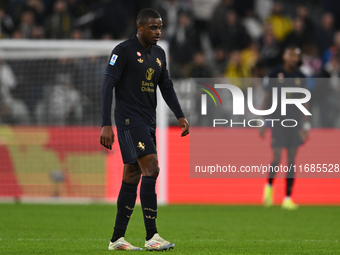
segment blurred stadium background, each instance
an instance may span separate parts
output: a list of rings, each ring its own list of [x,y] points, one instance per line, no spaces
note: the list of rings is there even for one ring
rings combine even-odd
[[[284,1],[262,0],[146,0],[142,1],[124,0],[2,0],[0,6],[0,200],[14,199],[71,201],[94,200],[115,201],[121,183],[122,163],[118,145],[110,153],[99,145],[101,110],[101,86],[107,61],[112,48],[119,42],[132,36],[135,32],[135,18],[139,10],[145,7],[152,7],[159,11],[163,18],[164,26],[161,43],[167,50],[171,75],[184,112],[189,114],[190,98],[189,77],[204,77],[263,78],[270,68],[280,63],[282,50],[286,45],[297,44],[302,50],[302,63],[300,69],[309,78],[330,78],[318,83],[310,82],[308,88],[312,94],[311,108],[313,128],[309,142],[301,148],[297,164],[310,163],[337,163],[340,143],[340,6],[336,0],[288,0]],[[161,176],[158,185],[158,193],[162,203],[201,203],[260,204],[264,179],[190,179],[189,164],[190,138],[180,138],[176,120],[171,112],[160,102],[160,129],[158,133],[161,162]],[[250,165],[255,159],[268,164],[271,156],[269,137],[263,142],[254,129],[240,130],[236,128],[230,133],[230,143],[225,149],[227,153],[239,153],[240,162]],[[302,204],[340,204],[340,179],[297,179],[293,196],[296,202]],[[278,179],[275,200],[282,202],[284,181]],[[263,94],[261,87],[256,90],[256,97],[259,102]],[[246,136],[248,140],[239,146],[234,146]]]

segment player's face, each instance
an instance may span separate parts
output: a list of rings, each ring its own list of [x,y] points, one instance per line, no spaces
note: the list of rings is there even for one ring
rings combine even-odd
[[[300,56],[299,49],[287,49],[284,54],[283,57],[283,61],[284,59],[285,64],[289,65],[289,67],[293,69],[296,68],[300,60]]]
[[[147,22],[144,23],[142,27],[142,31],[141,36],[143,40],[144,41],[149,44],[155,44],[159,41],[161,33],[162,25],[162,19],[160,18],[149,18]]]

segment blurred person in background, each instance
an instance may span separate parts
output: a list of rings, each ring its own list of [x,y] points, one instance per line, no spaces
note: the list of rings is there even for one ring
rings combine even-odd
[[[327,63],[335,56],[340,52],[340,31],[337,31],[334,35],[333,42],[332,46],[331,46],[326,50],[324,51],[322,56],[323,64],[325,64]]]
[[[256,63],[258,59],[258,50],[257,45],[254,41],[245,49],[241,51],[232,51],[230,54],[230,58],[225,71],[225,77],[231,79],[230,81],[235,85],[239,87],[244,91],[251,85],[250,79],[246,79],[242,80],[238,78],[252,78],[252,69]]]
[[[167,0],[165,1],[160,1],[158,5],[159,5],[159,9],[158,7],[160,13],[163,18],[164,27],[164,31],[162,37],[167,40],[171,40],[175,34],[177,29],[178,19],[179,12],[186,11],[185,8],[181,1],[175,0]]]
[[[320,2],[322,9],[326,12],[332,13],[332,14],[334,17],[334,24],[336,29],[340,29],[340,17],[339,19],[340,13],[340,8],[339,1],[337,0],[321,0]]]
[[[250,70],[253,68],[259,59],[259,55],[258,44],[254,41],[250,43],[247,48],[243,49],[241,52],[241,61],[246,68]]]
[[[66,39],[70,37],[71,30],[72,28],[72,24],[73,18],[69,12],[67,2],[64,0],[57,0],[54,2],[53,9],[53,13],[48,17],[46,21],[45,26],[46,37],[50,39]]]
[[[28,0],[23,8],[25,10],[30,11],[34,13],[35,21],[37,25],[42,26],[44,25],[45,17],[46,19],[45,13],[44,2],[43,4],[42,0]]]
[[[32,29],[30,38],[33,39],[44,39],[44,31],[43,27],[39,26],[34,26]]]
[[[90,11],[89,1],[79,0],[67,0],[68,8],[71,15],[74,19],[76,19],[82,16]]]
[[[270,31],[265,32],[265,33],[259,42],[259,50],[260,58],[269,66],[273,66],[277,65],[280,61],[281,60],[280,56],[281,50],[281,46],[280,42],[276,39],[272,33],[270,27]],[[268,24],[264,26],[271,26]]]
[[[304,23],[305,31],[308,31],[309,33],[315,30],[315,25],[311,17],[310,16],[309,9],[306,5],[302,4],[301,4],[297,6],[296,11],[296,17],[303,19]]]
[[[103,78],[102,73],[106,66],[107,57],[99,57],[94,55],[94,56],[88,58],[84,61],[80,61],[77,63],[79,68],[81,71],[82,102],[84,111],[84,122],[91,124],[98,123],[101,121],[101,117],[99,113],[101,112],[101,91],[100,89],[103,82]]]
[[[310,31],[307,31],[305,27],[304,19],[300,18],[301,17],[296,17],[293,22],[293,29],[286,37],[284,41],[283,46],[284,48],[290,45],[296,45],[300,48],[302,48],[304,44],[305,44],[311,41],[311,35]]]
[[[201,48],[199,35],[195,28],[192,18],[189,14],[185,12],[181,12],[178,16],[178,23],[176,31],[174,35],[170,40],[170,55],[172,63],[171,67],[171,71],[175,69],[172,74],[173,77],[185,77],[185,66],[193,60],[194,53]]]
[[[95,19],[92,24],[92,35],[94,39],[100,39],[105,35],[110,34],[113,39],[120,39],[125,38],[130,36],[130,34],[126,34],[130,32],[129,20],[134,20],[131,15],[132,15],[133,8],[128,8],[130,7],[126,4],[130,2],[126,0],[100,0],[91,2],[91,10],[100,14]],[[135,1],[138,2],[143,2],[141,1]]]
[[[261,22],[255,16],[253,11],[251,10],[246,10],[245,14],[247,15],[242,19],[242,22],[252,40],[257,41],[258,41],[263,34],[263,27]]]
[[[319,79],[313,79],[319,77],[322,67],[322,61],[318,54],[318,49],[315,43],[311,42],[305,44],[302,48],[302,56],[300,70],[308,79],[306,79],[306,87],[311,93],[311,98],[309,102],[309,108],[313,114],[311,117],[311,121],[313,124],[313,126],[320,126],[319,121],[318,115],[315,111],[319,106],[317,98],[319,97],[317,89],[318,85]]]
[[[244,64],[242,61],[242,56],[240,51],[236,50],[234,52],[233,50],[230,54],[229,60],[225,70],[225,77],[230,78],[247,78],[251,77],[251,69],[249,69],[249,66]]]
[[[11,40],[12,39],[23,39],[23,36],[22,32],[18,29],[16,29],[12,34]]]
[[[265,20],[271,13],[273,6],[273,0],[255,0],[254,3],[254,9],[256,16],[258,16],[261,20]]]
[[[301,72],[307,77],[317,77],[320,73],[322,66],[322,60],[319,58],[318,49],[315,43],[310,42],[303,45],[302,50],[302,63],[300,69]]]
[[[30,124],[30,119],[29,112],[27,106],[20,100],[14,97],[12,92],[16,88],[17,84],[17,80],[15,75],[10,65],[0,60],[0,99],[1,97],[0,106],[0,118],[3,123],[10,124]]]
[[[319,105],[319,113],[320,117],[321,127],[334,127],[339,126],[340,100],[339,102],[340,94],[340,51],[336,55],[332,55],[328,62],[324,66],[319,77],[328,79],[318,79],[317,87],[315,92],[314,99],[315,103]]]
[[[326,50],[327,49],[332,45],[335,32],[334,25],[334,18],[332,14],[330,13],[323,13],[321,19],[321,26],[315,31],[314,36],[314,40],[317,42],[319,54],[323,55]]]
[[[250,66],[249,66],[244,63],[242,63],[242,59],[241,52],[236,50],[230,53],[230,57],[224,73],[224,76],[229,79],[232,84],[237,86],[243,90],[246,90],[248,84],[245,82],[241,82],[241,78],[250,78],[251,76],[251,70]]]
[[[201,51],[197,51],[194,55],[194,59],[192,63],[188,66],[188,77],[199,78],[211,78],[212,76],[212,72],[206,61],[206,59],[204,53]]]
[[[221,0],[191,0],[192,4],[192,10],[194,19],[195,29],[201,33],[205,32],[209,29],[209,25],[211,20],[212,19],[215,8]]]
[[[71,31],[71,39],[74,40],[80,40],[84,39],[82,30],[80,29],[75,29]]]
[[[264,33],[263,35],[258,42],[259,42],[259,46],[260,58],[265,62],[267,66],[273,66],[278,65],[281,60],[281,44],[274,36],[272,28],[270,24],[265,22],[263,25],[263,29]]]
[[[1,97],[0,106],[0,115],[2,123],[12,124],[16,123],[11,113],[11,106],[13,102],[13,98],[11,92],[11,91],[16,85],[16,79],[12,70],[9,65],[0,60],[0,99]]]
[[[288,161],[288,171],[286,177],[286,195],[282,203],[282,208],[284,209],[293,210],[298,208],[291,198],[291,196],[294,180],[294,170],[295,158],[297,153],[298,147],[308,139],[308,135],[311,124],[309,123],[306,115],[302,115],[301,111],[297,109],[295,105],[286,105],[286,114],[283,118],[281,114],[281,88],[286,87],[294,87],[301,88],[305,87],[304,75],[299,70],[298,66],[301,59],[301,53],[300,49],[294,46],[289,46],[284,50],[283,57],[283,65],[272,69],[266,79],[264,79],[265,93],[263,100],[261,109],[264,110],[269,108],[272,104],[272,91],[274,87],[278,89],[277,98],[277,109],[270,115],[270,119],[275,119],[279,120],[286,119],[292,119],[296,120],[298,124],[294,127],[284,127],[276,122],[276,124],[272,126],[272,143],[273,159],[271,163],[271,168],[269,172],[269,176],[268,181],[263,190],[263,202],[265,206],[272,206],[273,202],[273,184],[275,173],[275,168],[279,167],[283,147],[287,149]],[[261,138],[264,138],[266,129],[266,124],[259,128]],[[288,98],[299,98],[302,94],[293,93],[289,93]]]
[[[5,8],[0,5],[0,38],[9,38],[14,29],[14,23],[10,15],[9,15],[5,12]]]
[[[35,17],[33,12],[31,11],[24,11],[21,16],[20,30],[23,37],[23,38],[27,39],[31,39],[33,29],[35,26]]]
[[[52,88],[52,90],[48,97],[47,104],[48,113],[47,115],[49,120],[48,124],[67,125],[77,124],[81,121],[83,112],[82,110],[81,97],[80,92],[75,89],[72,82],[70,75],[66,74],[58,74],[57,77],[56,84]]]
[[[223,75],[228,62],[228,57],[226,51],[222,48],[216,48],[214,51],[214,70],[214,77],[222,77]]]
[[[253,105],[255,109],[261,109],[262,104],[265,92],[263,89],[263,78],[267,75],[268,71],[268,67],[267,67],[265,62],[260,60],[255,63],[255,64],[252,69],[252,74],[251,85],[253,92],[252,97],[253,95]],[[248,110],[247,110],[245,114],[246,119],[248,120],[253,119],[258,117],[258,116],[252,113]]]
[[[224,21],[223,19],[221,28],[218,30],[212,30],[211,37],[212,45],[214,48],[221,47],[225,49],[226,51],[230,52],[236,50],[241,50],[247,47],[250,42],[250,38],[244,26],[239,20],[237,15],[235,11],[231,10],[226,14]]]
[[[228,12],[234,10],[234,0],[223,0],[217,5],[216,5],[212,16],[210,20],[209,29],[211,34],[216,34],[221,30],[224,28],[225,18]]]
[[[284,15],[283,12],[283,6],[281,2],[277,1],[276,1],[273,6],[272,12],[271,15],[265,20],[271,25],[273,33],[273,34],[277,40],[281,41],[280,42],[284,41],[284,40],[287,35],[287,34],[291,32],[293,28],[293,23],[290,17]]]

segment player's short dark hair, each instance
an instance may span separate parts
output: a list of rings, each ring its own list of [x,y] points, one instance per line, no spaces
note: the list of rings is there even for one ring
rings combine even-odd
[[[161,18],[161,15],[155,10],[151,8],[145,8],[140,11],[137,16],[136,21],[137,24],[141,24],[145,22],[150,18]]]

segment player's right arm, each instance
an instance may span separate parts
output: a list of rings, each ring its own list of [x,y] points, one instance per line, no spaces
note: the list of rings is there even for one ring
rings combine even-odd
[[[112,129],[111,114],[112,103],[113,95],[113,89],[117,84],[124,70],[126,63],[126,56],[124,48],[119,45],[111,52],[110,60],[106,68],[104,80],[102,88],[102,129],[100,137],[100,143],[106,148],[112,150],[112,145],[114,141],[114,134]]]

